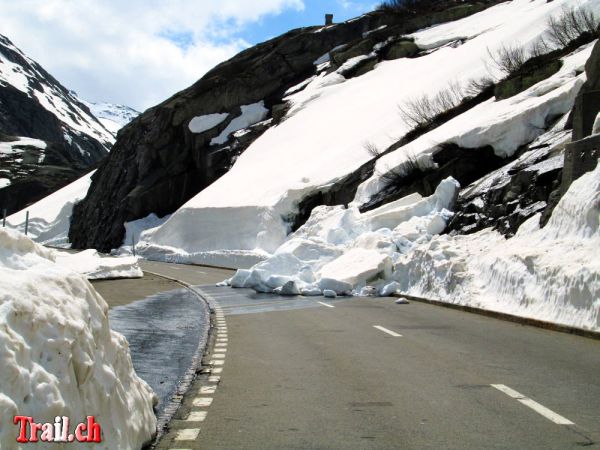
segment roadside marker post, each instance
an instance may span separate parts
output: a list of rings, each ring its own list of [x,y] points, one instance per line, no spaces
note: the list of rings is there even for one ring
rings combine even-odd
[[[6,222],[7,210],[5,207],[3,210],[3,219],[2,226],[5,227],[6,227]]]
[[[135,243],[135,236],[136,235],[132,234],[131,242],[132,248],[132,253],[134,257],[136,256]]]
[[[26,211],[25,229],[25,235],[29,234],[28,233],[28,229],[29,215],[29,211]]]

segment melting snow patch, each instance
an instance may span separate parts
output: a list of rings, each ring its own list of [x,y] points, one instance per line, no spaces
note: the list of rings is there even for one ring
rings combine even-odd
[[[228,113],[217,113],[213,114],[205,115],[195,117],[190,121],[188,126],[190,131],[193,133],[202,133],[215,127],[222,123],[229,115]]]
[[[269,110],[264,105],[264,101],[260,101],[260,102],[248,105],[241,105],[241,114],[232,120],[219,136],[211,140],[211,145],[222,144],[226,142],[230,134],[262,121],[267,117]]]

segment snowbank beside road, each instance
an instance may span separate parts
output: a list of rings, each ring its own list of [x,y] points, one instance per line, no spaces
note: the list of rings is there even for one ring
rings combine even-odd
[[[498,232],[488,229],[469,235],[440,235],[446,226],[458,187],[452,179],[445,180],[431,197],[424,199],[412,195],[364,214],[352,207],[317,207],[306,224],[290,237],[270,258],[248,270],[240,269],[226,284],[236,287],[249,287],[257,291],[291,295],[390,295],[396,292],[470,306],[592,330],[600,331],[600,259],[597,254],[600,244],[600,164],[595,170],[576,180],[557,206],[547,226],[540,230],[538,214],[522,224],[514,238],[506,239]]]
[[[397,262],[393,279],[400,284],[399,288],[404,293],[438,299],[446,302],[466,305],[593,330],[600,331],[600,259],[597,254],[600,247],[600,164],[595,170],[576,180],[555,209],[549,222],[543,229],[539,228],[539,216],[535,216],[521,226],[516,236],[508,240],[490,229],[466,236],[439,236],[417,247]]]
[[[55,257],[56,263],[77,273],[84,275],[91,280],[121,278],[139,278],[143,277],[143,273],[138,264],[137,258],[133,257],[119,257],[101,256],[96,250],[90,249],[81,252],[72,254],[60,252],[56,252]]]
[[[37,422],[54,422],[55,416],[68,416],[72,421],[84,421],[87,415],[93,415],[102,428],[102,442],[93,448],[112,449],[138,449],[154,435],[156,422],[152,407],[156,397],[147,384],[136,375],[133,369],[127,343],[123,336],[110,330],[107,316],[108,306],[84,277],[62,267],[54,262],[55,254],[13,230],[0,229],[0,362],[0,422],[0,447],[7,450],[17,448],[15,437],[18,429],[11,424],[14,415],[32,416]]]

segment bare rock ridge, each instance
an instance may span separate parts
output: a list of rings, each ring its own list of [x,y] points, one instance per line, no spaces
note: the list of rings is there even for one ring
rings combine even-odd
[[[405,16],[376,11],[344,23],[323,27],[311,27],[295,30],[244,51],[213,69],[193,85],[145,112],[121,131],[110,155],[99,167],[86,198],[75,206],[68,238],[75,248],[95,248],[105,251],[121,246],[124,235],[124,223],[155,213],[160,216],[174,212],[188,200],[228,171],[239,155],[266,130],[284,118],[287,107],[283,99],[286,91],[317,72],[316,61],[328,53],[334,70],[350,58],[373,50],[373,45],[381,43],[376,53],[343,75],[347,77],[358,76],[373,68],[377,60],[416,56],[414,46],[402,36],[427,26],[464,17],[479,11],[500,1],[483,1],[461,2],[446,0],[427,13]],[[267,111],[257,123],[246,125],[239,133],[221,134],[233,127],[232,123],[251,104]],[[224,117],[221,122],[207,130],[202,127],[191,130],[190,123],[195,117]]]
[[[0,152],[0,178],[6,181],[0,185],[0,207],[10,214],[46,196],[90,170],[98,162],[108,154],[112,141],[112,136],[77,98],[37,63],[27,57],[7,38],[0,34],[0,142],[4,143],[5,152]],[[24,137],[41,141],[34,145],[19,140]]]

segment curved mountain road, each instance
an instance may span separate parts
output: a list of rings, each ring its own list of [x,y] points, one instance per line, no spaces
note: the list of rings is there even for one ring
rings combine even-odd
[[[199,375],[157,448],[164,449],[300,449],[458,448],[463,449],[500,448],[564,449],[600,445],[600,341],[540,329],[425,304],[396,305],[390,298],[306,299],[282,299],[275,296],[261,296],[249,291],[214,287],[213,283],[229,276],[229,270],[145,262],[143,268],[199,286],[195,289],[209,301],[215,313],[206,362],[213,370]]]

